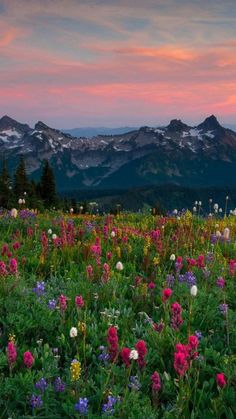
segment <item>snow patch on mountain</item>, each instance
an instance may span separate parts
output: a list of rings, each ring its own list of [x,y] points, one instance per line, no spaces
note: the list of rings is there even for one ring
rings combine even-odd
[[[13,136],[19,138],[23,137],[22,136],[22,134],[15,129],[13,128],[14,129],[9,129],[1,131],[1,133],[6,135],[7,136],[11,137]]]

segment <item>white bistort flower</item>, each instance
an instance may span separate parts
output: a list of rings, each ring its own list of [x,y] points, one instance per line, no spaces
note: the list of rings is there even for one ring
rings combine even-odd
[[[138,351],[134,349],[132,350],[131,351],[129,357],[129,359],[137,360],[139,356]]]
[[[197,295],[198,289],[196,285],[193,285],[190,290],[190,292],[191,296],[195,297]]]
[[[52,236],[52,238],[53,240],[57,239],[57,235],[54,233]]]
[[[175,254],[171,254],[170,259],[171,261],[175,261],[176,257]]]
[[[224,230],[223,235],[224,239],[228,240],[230,235],[230,229],[226,227]]]
[[[11,217],[16,218],[18,214],[18,212],[16,208],[13,208],[11,211]]]
[[[123,266],[122,262],[118,261],[116,265],[116,269],[119,271],[122,271],[123,270]]]
[[[48,229],[48,234],[51,235],[52,233],[52,229]]]
[[[72,327],[70,330],[70,337],[73,338],[77,337],[78,332],[76,327]]]
[[[112,231],[111,233],[111,237],[114,238],[116,235],[115,231]]]

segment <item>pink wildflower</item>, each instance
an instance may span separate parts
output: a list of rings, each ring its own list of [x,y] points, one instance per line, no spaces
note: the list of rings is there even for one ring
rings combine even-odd
[[[24,361],[24,365],[28,368],[31,368],[34,362],[34,358],[30,351],[26,351],[24,354],[23,361]]]
[[[17,261],[16,259],[10,259],[9,264],[9,270],[11,274],[16,274],[18,270],[18,266]]]
[[[139,356],[137,361],[140,368],[143,368],[146,364],[145,358],[147,354],[147,349],[145,341],[141,340],[140,340],[136,343],[135,347],[138,352],[138,354]]]
[[[10,366],[15,363],[15,362],[17,358],[17,352],[14,342],[10,341],[8,344],[7,349],[7,354],[8,362]]]
[[[130,358],[129,358],[131,350],[128,347],[124,347],[124,349],[123,347],[120,353],[122,360],[126,366],[127,367],[131,366],[130,365]]]
[[[225,375],[222,373],[218,373],[216,376],[216,380],[217,384],[220,388],[224,388],[226,386],[227,382]]]
[[[108,334],[107,338],[109,346],[108,351],[109,349],[110,358],[113,363],[116,359],[118,355],[118,339],[117,330],[115,327],[111,326],[108,330]]]
[[[160,376],[156,371],[152,374],[151,378],[152,384],[152,391],[155,393],[159,392],[161,388],[161,381]]]
[[[162,293],[162,300],[164,303],[170,298],[172,294],[172,290],[169,288],[167,288],[163,290]]]
[[[62,294],[59,298],[59,304],[61,312],[64,312],[67,308],[67,297],[63,295]]]
[[[78,308],[82,308],[84,305],[84,301],[82,296],[80,295],[81,296],[76,296],[75,299],[75,303]]]

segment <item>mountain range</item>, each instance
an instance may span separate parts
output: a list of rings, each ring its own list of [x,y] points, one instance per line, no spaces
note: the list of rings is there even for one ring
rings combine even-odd
[[[157,185],[170,184],[188,187],[213,187],[236,186],[236,134],[232,129],[222,127],[215,116],[211,115],[194,128],[177,119],[172,120],[166,127],[149,127],[145,126],[128,132],[115,135],[96,135],[91,138],[81,137],[75,137],[70,134],[50,127],[39,120],[33,128],[26,124],[18,122],[8,116],[3,116],[0,120],[0,155],[7,160],[11,171],[15,169],[21,156],[24,156],[28,173],[33,178],[38,179],[41,173],[43,160],[48,159],[54,170],[59,191],[64,191],[80,189],[115,189],[143,187],[150,185]]]

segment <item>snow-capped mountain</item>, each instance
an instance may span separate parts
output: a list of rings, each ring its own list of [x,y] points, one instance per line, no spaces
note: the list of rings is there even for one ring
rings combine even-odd
[[[0,120],[0,150],[1,156],[7,158],[11,170],[15,168],[21,155],[25,158],[28,173],[36,178],[39,176],[43,160],[48,159],[53,167],[57,179],[58,189],[95,188],[116,188],[171,183],[196,186],[211,185],[215,186],[236,185],[236,133],[220,125],[215,116],[212,115],[196,127],[191,127],[178,120],[172,120],[167,127],[145,127],[119,135],[98,135],[89,139],[82,137],[78,138],[49,127],[39,120],[33,129],[26,124],[22,124],[5,115]]]

